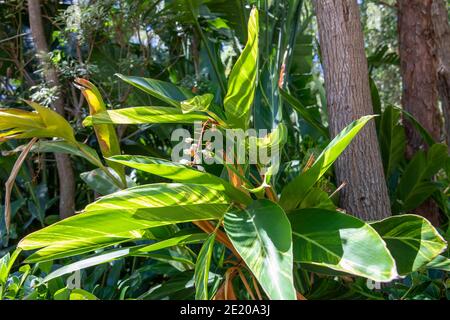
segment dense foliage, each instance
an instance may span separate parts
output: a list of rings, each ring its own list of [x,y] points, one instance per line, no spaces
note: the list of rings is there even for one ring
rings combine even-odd
[[[450,164],[447,145],[434,140],[418,122],[399,107],[398,56],[393,49],[392,20],[379,9],[379,18],[387,21],[382,30],[373,31],[373,10],[381,5],[367,0],[361,4],[366,33],[373,102],[377,114],[356,119],[335,137],[329,137],[325,95],[311,2],[299,0],[254,1],[150,0],[146,1],[108,0],[58,4],[44,3],[46,33],[52,44],[48,58],[58,71],[68,114],[66,119],[48,107],[54,102],[56,89],[45,82],[33,48],[24,0],[1,5],[0,52],[0,181],[7,186],[1,197],[0,299],[437,299],[449,297],[448,225]],[[380,221],[361,221],[338,208],[338,193],[343,186],[336,185],[333,164],[368,122],[375,122],[394,216]],[[203,137],[207,128],[220,132],[250,129],[269,129],[267,136],[255,137],[253,142],[265,149],[280,148],[279,161],[269,163],[231,162],[198,165],[194,160],[199,145],[206,148],[210,157],[230,160],[228,155],[207,149],[210,139]],[[76,177],[76,215],[60,221],[58,216],[59,184],[53,153],[70,154]],[[170,161],[175,145],[170,136],[176,128],[194,133],[194,122],[202,121],[199,143],[192,145],[189,162]],[[405,158],[405,120],[412,122],[431,148]],[[411,212],[431,198],[439,207],[442,223],[438,226]],[[248,143],[241,141],[246,160],[251,151]]]

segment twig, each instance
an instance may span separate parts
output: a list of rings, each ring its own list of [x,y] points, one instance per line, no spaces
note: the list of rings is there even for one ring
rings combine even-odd
[[[9,234],[9,230],[11,217],[11,210],[10,201],[12,188],[14,184],[16,178],[23,163],[35,142],[38,141],[36,137],[31,140],[23,150],[18,158],[15,163],[13,169],[12,167],[11,173],[5,184],[6,193],[5,191],[5,222],[7,234]]]

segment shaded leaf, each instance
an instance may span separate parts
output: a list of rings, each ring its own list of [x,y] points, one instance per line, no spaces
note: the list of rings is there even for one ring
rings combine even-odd
[[[127,76],[120,74],[116,74],[119,78],[131,85],[132,85],[166,103],[175,107],[180,108],[180,102],[191,98],[193,95],[189,90],[176,86],[171,83],[153,79],[131,76]]]

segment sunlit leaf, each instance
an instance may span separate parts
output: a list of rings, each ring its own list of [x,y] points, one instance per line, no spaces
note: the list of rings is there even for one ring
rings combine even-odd
[[[120,155],[121,151],[117,134],[113,125],[109,124],[94,124],[94,128],[101,151],[104,157],[109,157],[115,155]],[[91,116],[107,110],[106,106],[100,93],[96,86],[89,81],[78,77],[75,81],[82,92],[83,95],[88,102],[90,114]],[[126,185],[126,181],[124,169],[122,165],[115,163],[108,163],[110,167],[116,171],[124,185]]]
[[[196,291],[195,298],[198,300],[208,300],[208,292],[209,274],[211,262],[211,258],[214,246],[215,237],[216,233],[212,233],[205,242],[202,247],[198,255],[195,268],[195,272],[194,274]]]
[[[99,124],[133,124],[156,123],[184,123],[188,124],[197,121],[205,121],[211,118],[206,115],[195,113],[184,114],[180,109],[169,107],[153,107],[150,106],[146,107],[135,107],[105,111],[85,118],[82,125],[89,126]]]
[[[224,105],[227,122],[231,127],[242,128],[247,128],[249,123],[251,106],[252,106],[255,92],[258,66],[258,35],[259,31],[258,12],[256,9],[252,9],[248,22],[248,36],[247,44],[233,67],[228,80],[228,90],[224,100]]]
[[[319,156],[311,167],[290,182],[282,191],[280,200],[280,204],[284,209],[288,211],[296,208],[308,191],[327,171],[333,164],[340,155],[347,147],[358,133],[374,116],[364,116],[358,120],[354,121],[340,132],[328,145]]]
[[[170,224],[200,220],[220,219],[229,206],[229,199],[222,193],[205,185],[185,184],[161,184],[145,185],[120,191],[104,197],[87,206],[82,213],[66,219],[55,224],[35,232],[22,239],[18,246],[23,249],[30,250],[45,247],[55,247],[62,251],[66,248],[79,250],[86,247],[90,247],[116,239],[120,240],[124,233]]]
[[[352,216],[335,211],[320,209],[300,209],[287,215],[292,225],[294,261],[301,263],[304,267],[320,272],[327,273],[327,270],[348,273],[368,278],[376,281],[385,282],[392,280],[397,276],[395,262],[384,241],[370,225]]]
[[[417,270],[433,260],[446,248],[447,244],[430,222],[424,218],[416,215],[402,215],[390,217],[378,222],[370,224],[381,236],[386,243],[389,249],[396,261],[399,275],[406,275]]]
[[[258,200],[242,211],[236,212],[229,212],[225,215],[224,224],[226,232],[234,246],[249,268],[255,276],[270,299],[291,300],[296,300],[296,295],[293,283],[293,267],[291,226],[283,210],[276,204],[268,200]]]
[[[243,192],[237,189],[224,179],[215,176],[206,172],[203,172],[181,164],[162,159],[151,157],[137,156],[123,155],[119,156],[111,157],[110,160],[120,163],[129,167],[133,168],[172,180],[176,182],[203,184],[207,184],[213,188],[219,188],[219,190],[223,190],[233,199],[245,204],[249,204],[251,201],[250,197]]]

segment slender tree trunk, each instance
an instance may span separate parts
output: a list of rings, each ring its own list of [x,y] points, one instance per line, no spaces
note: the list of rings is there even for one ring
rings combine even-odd
[[[402,104],[403,108],[414,116],[436,141],[440,141],[442,121],[438,106],[438,84],[437,61],[435,53],[435,44],[434,31],[431,11],[433,0],[398,0],[398,23],[400,64],[403,86]],[[410,159],[418,150],[425,150],[429,147],[410,122],[405,121],[407,140],[406,158]],[[412,211],[425,217],[435,225],[439,225],[439,209],[434,200],[430,199]]]
[[[44,76],[45,80],[49,86],[55,86],[59,88],[60,85],[57,73],[55,69],[48,60],[48,53],[49,53],[44,31],[42,20],[39,0],[28,0],[28,11],[32,36],[41,63],[44,67]],[[69,156],[65,154],[55,154],[59,180],[60,196],[59,208],[60,212],[60,218],[62,219],[73,215],[75,210],[75,182],[73,170]],[[56,100],[52,103],[52,107],[61,115],[64,116],[65,112],[64,107],[64,101],[60,92],[58,92]]]
[[[443,113],[445,124],[445,131],[446,141],[450,151],[450,28],[448,20],[448,13],[445,0],[434,0],[431,8],[431,12],[434,31],[437,60],[438,87],[441,100]]]
[[[326,90],[330,129],[333,136],[340,132],[343,128],[353,121],[365,115],[373,114],[373,110],[370,92],[367,60],[365,55],[363,34],[360,21],[359,8],[356,0],[315,0],[315,5],[318,23]],[[347,183],[341,192],[340,201],[343,208],[354,215],[365,220],[372,220],[381,219],[391,215],[390,204],[374,122],[370,122],[361,132],[336,162],[336,175],[338,184]]]

